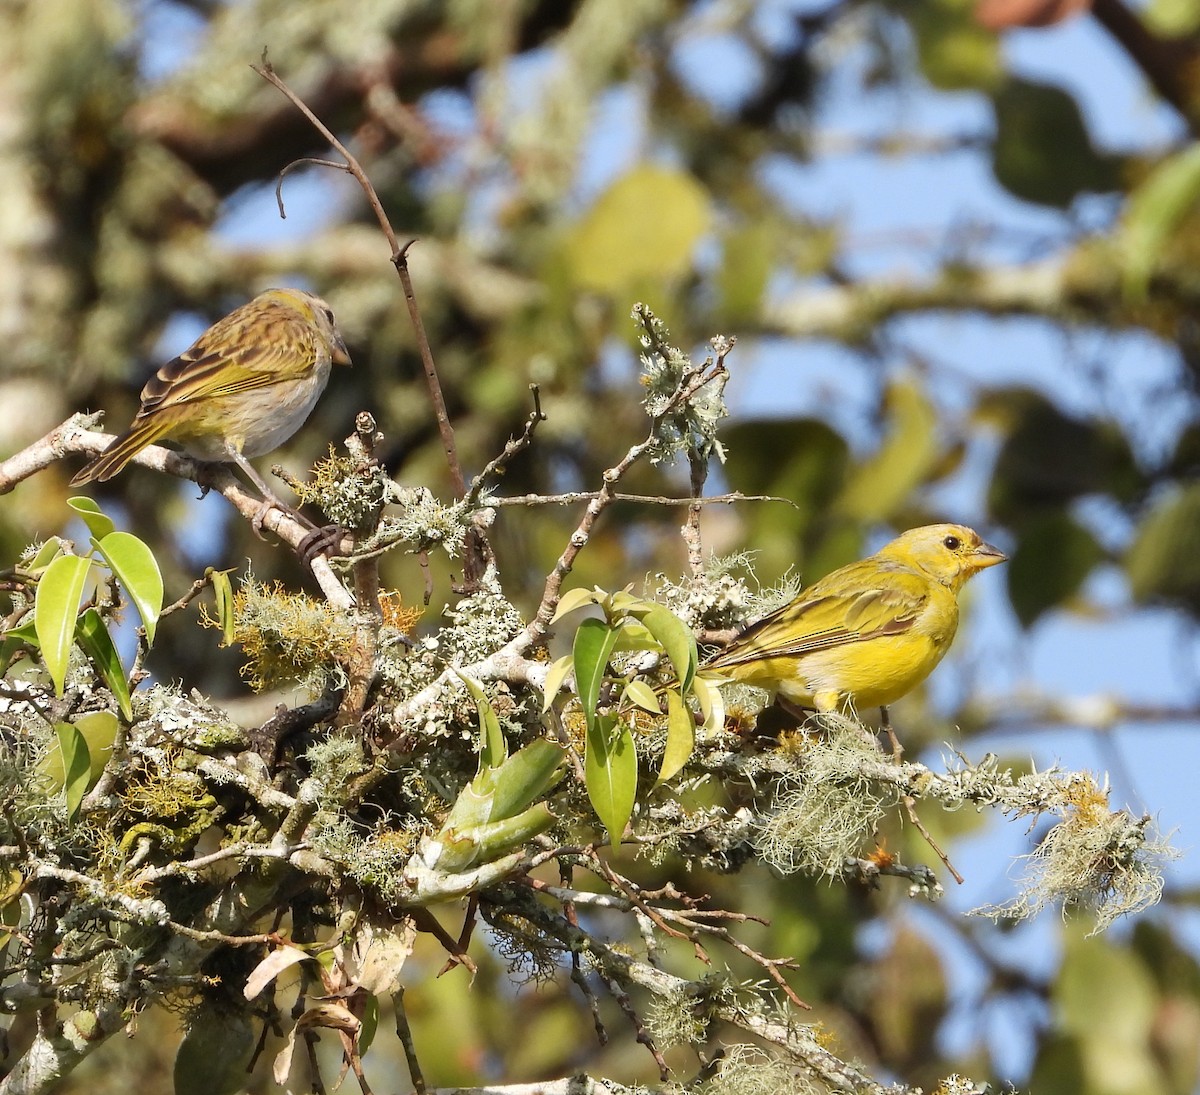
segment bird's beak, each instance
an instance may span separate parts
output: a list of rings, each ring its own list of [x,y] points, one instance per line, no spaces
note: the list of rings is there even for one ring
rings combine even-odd
[[[331,359],[333,363],[339,365],[350,366],[352,363],[348,350],[340,334],[334,337],[332,345]]]
[[[1002,551],[988,543],[984,542],[971,553],[971,563],[974,568],[981,569],[1005,562],[1008,558]]]

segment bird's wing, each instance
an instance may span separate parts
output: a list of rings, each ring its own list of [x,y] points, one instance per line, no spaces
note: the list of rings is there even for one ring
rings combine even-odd
[[[287,329],[276,319],[271,323],[270,336],[256,338],[243,345],[231,345],[237,332],[220,332],[215,328],[206,333],[194,346],[162,366],[144,387],[142,394],[142,414],[185,403],[227,396],[271,386],[302,374],[316,357],[310,338],[306,338],[302,323],[296,322],[296,330]]]
[[[795,657],[819,650],[910,630],[931,598],[930,580],[909,569],[881,566],[877,560],[866,560],[836,572],[837,582],[818,582],[804,595],[751,625],[734,642],[707,664],[714,669],[764,658]]]

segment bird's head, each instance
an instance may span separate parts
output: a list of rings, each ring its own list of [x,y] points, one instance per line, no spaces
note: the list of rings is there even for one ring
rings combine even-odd
[[[911,566],[918,567],[943,584],[957,592],[966,581],[980,570],[1006,561],[1007,555],[984,541],[977,532],[963,525],[944,523],[910,529],[884,547],[879,554]]]
[[[329,350],[332,364],[349,366],[352,362],[331,307],[316,294],[293,288],[267,290],[262,296],[271,297],[301,313],[307,322],[312,324]]]

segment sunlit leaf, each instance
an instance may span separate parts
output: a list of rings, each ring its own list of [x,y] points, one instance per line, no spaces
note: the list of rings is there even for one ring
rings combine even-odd
[[[567,246],[567,258],[575,283],[584,288],[618,294],[639,283],[682,277],[691,269],[694,251],[711,223],[710,195],[691,173],[674,168],[642,164],[623,175],[599,198],[577,226]]]
[[[566,677],[572,672],[574,664],[573,655],[566,655],[554,661],[548,668],[543,688],[543,694],[542,713],[548,711],[562,688]]]
[[[853,471],[838,502],[838,510],[859,523],[877,522],[892,516],[916,488],[928,478],[940,459],[941,447],[937,427],[937,412],[919,385],[911,377],[896,380],[889,388],[885,402],[887,424],[884,440],[876,452]]]
[[[497,716],[486,694],[479,683],[468,676],[456,670],[455,672],[464,683],[474,699],[479,717],[480,734],[479,755],[479,772],[500,767],[507,756],[507,745]]]
[[[667,736],[658,781],[663,782],[669,779],[683,768],[691,757],[695,746],[695,722],[680,693],[675,689],[669,689],[666,694],[668,707],[668,723]]]
[[[67,506],[77,513],[84,522],[90,534],[94,539],[99,540],[115,531],[115,525],[111,518],[104,514],[95,500],[86,496],[78,496],[67,499]]]
[[[563,748],[555,742],[540,737],[520,749],[501,766],[496,774],[490,821],[502,820],[523,811],[550,791],[561,778],[564,759]]]
[[[637,613],[642,623],[662,646],[673,666],[682,688],[686,692],[690,687],[698,662],[698,654],[694,635],[682,621],[662,605],[652,604],[644,612]]]
[[[148,642],[152,644],[163,603],[164,587],[160,569],[151,549],[142,541],[131,533],[116,531],[97,541],[97,548],[116,576],[122,587],[139,612]]]
[[[228,570],[215,570],[209,567],[205,573],[213,588],[216,615],[222,631],[222,645],[227,647],[233,644],[235,635],[236,617],[234,610],[234,596]]]
[[[1129,196],[1119,240],[1124,252],[1124,286],[1127,293],[1138,298],[1144,296],[1149,278],[1160,261],[1165,247],[1184,216],[1193,210],[1200,195],[1200,145],[1192,144],[1164,160]]]
[[[698,676],[693,680],[692,693],[696,698],[703,721],[703,728],[709,732],[723,729],[725,722],[725,709],[724,702],[720,689],[712,686],[702,676]]]
[[[90,756],[87,743],[80,731],[72,723],[60,722],[55,725],[64,771],[64,789],[69,821],[75,819],[88,788],[90,776]]]
[[[74,730],[87,748],[87,790],[94,786],[109,760],[120,726],[119,719],[110,711],[102,710],[79,715],[73,721]],[[64,789],[68,781],[68,762],[75,756],[64,754],[60,740],[56,739],[38,762],[37,771],[39,779],[51,793]]]
[[[595,718],[600,692],[610,658],[619,630],[598,619],[584,619],[574,637],[573,652],[577,692],[584,715],[590,726]]]
[[[579,587],[567,591],[560,599],[550,623],[556,622],[564,616],[586,605],[598,605],[605,595],[601,591]]]
[[[595,718],[588,727],[584,769],[588,794],[594,810],[607,831],[612,845],[617,847],[632,814],[636,796],[638,772],[637,756],[630,728],[611,716]]]
[[[46,569],[38,583],[35,600],[35,626],[42,658],[54,684],[57,696],[62,696],[70,655],[74,640],[80,603],[88,574],[93,564],[89,558],[72,555],[62,555],[52,561]]]
[[[96,609],[90,607],[78,619],[76,638],[81,648],[99,675],[116,699],[123,717],[128,721],[132,719],[132,705],[129,684],[118,653],[109,633]]]
[[[635,679],[626,683],[623,692],[623,702],[626,701],[650,713],[657,715],[661,713],[661,707],[653,688],[643,680]]]

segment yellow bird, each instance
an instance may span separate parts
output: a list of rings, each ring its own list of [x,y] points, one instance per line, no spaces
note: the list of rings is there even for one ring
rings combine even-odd
[[[1005,561],[1006,556],[969,528],[955,524],[937,524],[908,530],[874,555],[834,571],[804,590],[796,599],[746,628],[732,643],[703,666],[705,675],[764,688],[793,705],[827,711],[886,707],[919,685],[941,661],[955,637],[959,616],[957,596],[964,583],[978,571]]]

